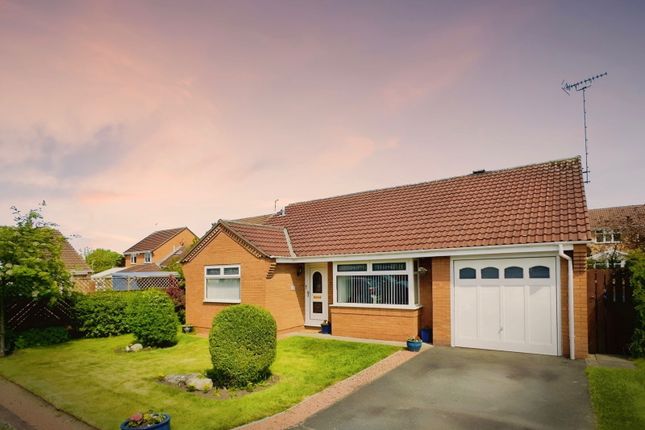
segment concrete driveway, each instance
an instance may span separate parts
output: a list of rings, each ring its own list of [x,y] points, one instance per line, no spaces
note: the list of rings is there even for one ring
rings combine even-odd
[[[298,428],[303,429],[400,429],[415,429],[594,429],[594,423],[584,371],[585,363],[557,357],[467,349],[434,347],[425,352],[325,410],[309,418]]]

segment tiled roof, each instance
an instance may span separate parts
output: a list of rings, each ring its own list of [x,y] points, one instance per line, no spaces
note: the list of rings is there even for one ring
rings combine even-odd
[[[136,265],[131,266],[119,271],[119,273],[128,273],[151,272],[160,272],[163,270],[155,263],[148,263],[144,264]]]
[[[62,243],[61,254],[61,259],[63,262],[66,269],[71,272],[78,272],[91,273],[92,271],[85,261],[65,238]]]
[[[445,249],[450,248],[580,241],[591,240],[580,161],[580,157],[567,159],[495,171],[483,172],[441,180],[351,194],[287,205],[283,213],[267,218],[263,225],[238,222],[228,224],[232,230],[253,246],[271,257],[293,255],[302,257]],[[187,256],[187,261],[204,247],[209,233]],[[281,228],[286,228],[288,235],[280,235]],[[221,222],[210,231],[216,233]]]
[[[219,222],[229,229],[267,256],[280,256],[287,257],[291,256],[288,237],[284,228],[275,226],[228,221],[221,221]]]
[[[124,253],[138,252],[153,251],[178,234],[188,227],[180,227],[171,229],[156,231],[146,237],[131,247],[127,249]]]
[[[264,214],[266,215],[262,215],[232,220],[230,222],[246,223],[251,224],[265,224],[267,220],[273,216],[273,214]]]
[[[629,225],[636,227],[645,227],[645,204],[635,205],[593,209],[589,209],[589,215],[590,225],[592,229],[596,229],[607,228],[615,230],[619,230]]]

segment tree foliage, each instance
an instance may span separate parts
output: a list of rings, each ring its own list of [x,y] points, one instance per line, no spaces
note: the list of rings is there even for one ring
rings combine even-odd
[[[117,252],[106,249],[99,248],[89,252],[85,257],[86,262],[95,273],[101,272],[114,267],[120,267],[124,265],[124,256]]]
[[[20,297],[39,299],[47,299],[52,302],[69,292],[72,285],[70,277],[60,257],[62,244],[64,239],[60,233],[54,229],[54,225],[45,221],[42,214],[43,204],[23,215],[17,208],[12,207],[15,226],[0,226],[0,355],[4,354],[5,320],[5,305],[9,299]]]
[[[633,298],[636,314],[636,326],[630,346],[630,351],[633,356],[640,357],[645,356],[645,252],[641,251],[634,251],[629,256],[627,263],[627,267],[630,272],[631,276],[630,280],[633,288]]]

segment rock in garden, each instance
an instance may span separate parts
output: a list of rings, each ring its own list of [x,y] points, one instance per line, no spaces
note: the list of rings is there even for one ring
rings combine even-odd
[[[211,379],[202,377],[190,377],[186,382],[186,388],[191,389],[198,391],[206,392],[210,391],[213,387],[213,383]]]
[[[142,350],[143,349],[143,345],[138,343],[136,344],[135,344],[128,346],[125,348],[126,352],[137,352]]]
[[[168,375],[164,377],[164,381],[169,384],[181,386],[179,385],[185,385],[187,380],[192,378],[199,377],[199,374],[195,373],[191,373],[193,374],[186,374]]]

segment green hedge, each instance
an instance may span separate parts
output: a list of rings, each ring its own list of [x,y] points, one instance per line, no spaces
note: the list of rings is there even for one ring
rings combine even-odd
[[[174,302],[164,291],[149,290],[137,293],[130,302],[127,309],[129,319],[128,324],[137,341],[145,346],[157,346],[161,347],[173,345],[177,343],[177,331],[179,323],[175,310]]]
[[[107,292],[98,292],[91,294],[79,296],[76,300],[74,306],[75,317],[77,321],[77,329],[82,336],[93,338],[100,337],[104,337],[129,333],[128,318],[126,313],[129,302],[140,292],[117,292],[109,291]]]
[[[217,386],[232,387],[243,387],[262,381],[270,376],[270,367],[276,357],[276,322],[269,312],[259,307],[250,305],[235,305],[225,309],[215,316],[209,337],[209,344],[213,368],[209,375]]]
[[[70,337],[68,331],[65,327],[55,326],[54,327],[40,328],[34,328],[18,333],[15,340],[15,348],[20,349],[38,346],[45,346],[63,343],[68,341]]]
[[[631,282],[633,289],[633,299],[635,310],[636,320],[635,329],[632,337],[632,341],[629,347],[631,355],[635,357],[645,357],[645,252],[641,251],[634,251],[628,256],[627,267],[631,275]]]

